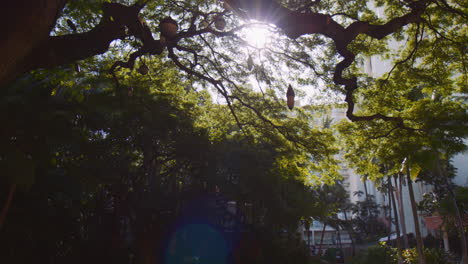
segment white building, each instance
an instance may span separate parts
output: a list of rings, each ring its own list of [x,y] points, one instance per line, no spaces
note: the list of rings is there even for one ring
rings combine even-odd
[[[347,167],[343,167],[341,172],[346,181],[344,181],[349,193],[349,198],[352,203],[356,203],[358,201],[362,201],[366,198],[363,196],[359,197],[353,194],[359,191],[365,193],[366,189],[368,194],[374,196],[376,203],[381,206],[388,206],[389,202],[389,196],[385,193],[380,192],[376,187],[373,182],[369,180],[363,181],[361,175],[356,174],[353,169]],[[408,233],[415,233],[415,229],[409,195],[408,187],[404,184],[402,187],[402,207],[404,208],[403,213],[405,221],[406,231]],[[422,200],[423,194],[431,191],[433,189],[429,185],[419,182],[414,182],[412,183],[414,191],[415,199],[417,203]],[[333,109],[331,114],[333,119],[338,121],[345,118],[345,109]],[[419,215],[422,236],[426,236],[428,232],[424,225],[423,217]],[[399,212],[399,219],[403,219],[402,218]]]
[[[453,157],[452,162],[455,168],[457,168],[457,174],[454,180],[454,183],[461,186],[468,186],[468,152],[464,152],[466,153],[460,153],[456,155]],[[467,146],[468,144],[468,139],[465,139],[464,142]]]
[[[360,175],[356,174],[352,168],[343,167],[341,171],[349,194],[349,198],[352,203],[364,200],[364,196],[358,197],[353,194],[360,191],[364,193],[367,190],[368,195],[373,195],[377,204],[381,206],[389,206],[389,200],[388,194],[383,193],[378,190],[372,181],[363,181]],[[405,183],[401,189],[401,203],[396,205],[403,209],[397,213],[400,223],[400,232],[406,229],[406,234],[415,233],[415,228],[409,195],[408,187]],[[370,76],[376,77],[381,76],[389,71],[393,66],[393,62],[387,60],[383,60],[375,55],[366,60],[363,66],[363,71]],[[452,164],[457,168],[457,175],[454,180],[457,185],[468,186],[468,152],[457,154],[452,160]],[[412,182],[415,199],[417,203],[421,201],[424,193],[430,192],[432,188],[431,186],[421,182]],[[310,227],[311,240],[311,245],[317,245],[320,241],[323,225],[317,221]],[[336,239],[337,231],[330,227],[325,228],[324,247],[332,246],[336,247]],[[346,118],[346,108],[340,108],[331,110],[331,117],[335,122]],[[422,215],[418,215],[421,234],[424,238],[431,232],[426,228]],[[348,245],[351,241],[345,231],[341,233],[341,238],[343,245]],[[374,9],[379,17],[383,17],[383,8],[375,8],[370,1],[369,4],[370,8]],[[402,44],[392,40],[389,44],[390,48],[396,50]],[[301,232],[304,241],[308,241],[307,232]],[[395,227],[392,223],[392,232],[395,232]],[[468,140],[465,140],[465,144],[468,144]],[[343,233],[346,237],[343,241]],[[392,219],[393,217],[393,207],[392,209]],[[304,230],[302,226],[300,230]]]

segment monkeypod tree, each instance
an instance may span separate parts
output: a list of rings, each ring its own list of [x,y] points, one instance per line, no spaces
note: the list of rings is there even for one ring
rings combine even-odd
[[[227,0],[223,1],[197,0],[180,2],[174,1],[76,1],[56,0],[41,4],[31,0],[9,2],[10,7],[2,9],[2,17],[8,26],[1,44],[0,83],[4,84],[24,72],[40,68],[51,68],[106,53],[117,39],[129,43],[124,49],[133,52],[123,61],[116,61],[111,71],[121,68],[133,68],[135,60],[143,55],[165,55],[185,73],[215,87],[229,105],[235,101],[242,101],[242,97],[233,95],[233,90],[243,90],[240,86],[245,80],[244,67],[240,62],[245,62],[240,49],[259,49],[248,43],[242,33],[252,23],[267,23],[277,34],[278,40],[274,46],[260,47],[259,58],[260,66],[254,70],[255,76],[269,88],[276,88],[284,93],[285,85],[277,86],[287,80],[271,77],[278,76],[272,69],[279,69],[292,75],[284,74],[286,79],[293,79],[304,85],[326,84],[329,90],[342,94],[347,106],[346,116],[353,121],[366,120],[381,120],[390,121],[400,128],[405,126],[404,117],[383,112],[371,112],[364,116],[354,114],[355,102],[355,92],[361,84],[355,69],[363,55],[386,53],[385,49],[374,48],[384,46],[390,36],[400,41],[405,38],[416,43],[414,50],[394,56],[397,66],[411,60],[427,38],[458,43],[448,56],[441,58],[446,61],[463,60],[465,52],[463,45],[467,33],[459,28],[466,20],[466,7],[457,2],[441,0],[391,1],[375,1],[375,6],[381,9],[385,15],[378,18],[365,1],[337,1]],[[69,21],[75,21],[72,34],[65,33],[63,28],[71,29]],[[293,69],[307,69],[306,75],[299,76]],[[465,68],[458,74],[467,74]]]
[[[333,171],[336,165],[326,154],[337,153],[329,143],[334,141],[331,133],[315,129],[305,108],[295,106],[294,113],[298,118],[288,117],[285,100],[289,84],[293,87],[297,98],[303,98],[306,90],[318,89],[321,93],[313,98],[328,102],[344,101],[348,120],[362,122],[342,128],[343,134],[356,137],[348,139],[349,147],[355,149],[354,163],[377,177],[380,169],[371,161],[374,157],[392,164],[394,172],[398,170],[403,158],[412,156],[413,168],[428,153],[427,149],[444,149],[449,146],[452,153],[464,149],[461,140],[466,134],[466,103],[457,100],[453,95],[467,93],[466,44],[468,40],[466,29],[467,7],[461,1],[431,0],[406,0],[402,1],[376,0],[373,5],[361,0],[346,1],[264,0],[191,0],[187,1],[133,0],[78,0],[74,1],[58,0],[43,1],[19,0],[2,4],[0,20],[5,27],[0,42],[0,87],[6,86],[23,73],[33,71],[44,79],[52,78],[50,72],[37,69],[57,70],[73,65],[81,66],[70,81],[81,82],[82,78],[99,75],[109,79],[121,95],[139,93],[129,81],[134,69],[149,81],[164,77],[162,69],[177,66],[181,77],[197,83],[188,89],[214,88],[223,104],[220,110],[230,112],[240,133],[248,134],[255,129],[261,133],[250,133],[251,137],[274,134],[269,140],[283,143],[290,150],[296,147],[314,154],[309,156],[301,154],[301,159],[314,161]],[[369,56],[381,56],[389,59],[391,66],[389,71],[381,76],[371,76],[362,72],[362,62]],[[286,171],[319,171],[312,165],[306,168],[299,162],[292,164],[285,159],[277,162]],[[387,44],[392,41],[401,44],[401,49],[390,49]],[[148,61],[155,57],[162,62],[155,64],[143,63],[143,56]],[[248,36],[259,36],[266,31],[265,39],[254,41]],[[362,111],[356,114],[356,103]],[[124,107],[126,98],[121,96]]]
[[[462,26],[466,23],[466,7],[456,1],[434,0],[399,1],[375,1],[373,10],[366,1],[328,1],[236,0],[214,1],[210,0],[172,1],[48,1],[46,5],[29,0],[11,2],[1,12],[7,28],[0,44],[0,84],[5,84],[25,72],[42,68],[50,69],[80,61],[82,75],[111,73],[117,88],[125,81],[122,73],[130,73],[136,67],[141,74],[158,74],[157,67],[177,66],[183,78],[197,82],[196,87],[213,87],[244,133],[253,126],[249,115],[240,113],[244,109],[294,143],[297,136],[285,122],[278,122],[278,117],[284,118],[287,89],[291,83],[297,99],[303,98],[306,90],[319,89],[318,99],[326,102],[344,100],[348,119],[355,121],[369,121],[355,127],[374,137],[396,136],[412,138],[424,134],[422,143],[444,145],[448,136],[444,129],[455,127],[451,119],[462,119],[464,106],[452,100],[454,93],[466,93],[467,76],[465,55],[468,36]],[[389,72],[378,78],[367,75],[360,70],[364,58],[379,55],[390,60],[392,66]],[[159,57],[164,63],[146,68],[140,64],[143,58]],[[261,30],[268,32],[265,40],[254,42],[248,36],[260,34]],[[326,142],[324,138],[315,138],[313,147],[316,153]],[[387,44],[392,40],[401,43],[402,49],[389,49]],[[308,136],[319,134],[314,128],[309,127],[301,132]],[[363,111],[356,115],[355,106],[357,102]],[[295,107],[294,112],[301,117],[300,107]],[[279,101],[283,107],[282,111],[275,107]],[[379,9],[380,17],[374,10]],[[452,146],[459,147],[458,141]]]

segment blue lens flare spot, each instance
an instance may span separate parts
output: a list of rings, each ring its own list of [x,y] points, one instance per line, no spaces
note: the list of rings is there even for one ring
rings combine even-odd
[[[166,264],[224,264],[228,263],[228,257],[229,253],[228,246],[223,234],[208,224],[186,224],[177,229],[171,236],[166,251]]]

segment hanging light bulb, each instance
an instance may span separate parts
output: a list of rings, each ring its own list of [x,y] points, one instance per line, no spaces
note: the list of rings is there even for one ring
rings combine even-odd
[[[247,60],[247,67],[249,71],[253,69],[253,60],[251,56],[250,54]]]
[[[214,22],[216,29],[220,30],[221,31],[225,29],[226,23],[225,19],[221,16],[217,16],[219,17],[216,17]]]
[[[160,21],[160,25],[159,25],[161,33],[163,36],[169,39],[174,37],[177,33],[178,27],[178,25],[176,21],[169,17],[166,17]]]
[[[66,21],[67,24],[73,32],[74,33],[76,33],[77,29],[76,25],[70,20],[68,18]]]
[[[287,105],[290,110],[292,110],[294,108],[294,104],[295,94],[293,89],[291,85],[289,84],[287,92]]]
[[[139,70],[137,70],[140,74],[145,75],[149,72],[149,70],[148,66],[147,66],[144,64],[143,64],[137,69]]]

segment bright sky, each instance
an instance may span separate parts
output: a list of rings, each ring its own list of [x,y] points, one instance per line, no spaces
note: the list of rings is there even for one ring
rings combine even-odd
[[[263,24],[254,24],[248,28],[245,32],[245,37],[247,42],[251,45],[257,48],[263,48],[268,44],[270,36],[270,33],[268,29],[268,26]]]
[[[275,39],[272,32],[274,32],[273,26],[263,23],[254,21],[251,26],[250,26],[242,32],[243,36],[248,43],[250,45],[258,49],[267,48]],[[291,83],[296,91],[304,91],[306,96],[302,98],[296,98],[296,103],[299,103],[299,105],[304,105],[314,103],[324,103],[337,102],[341,102],[342,98],[337,98],[332,95],[324,94],[323,89],[317,89],[317,87],[307,86],[301,87],[297,84],[291,81]],[[265,87],[260,87],[256,80],[254,76],[250,76],[250,81],[254,89],[265,89]],[[283,72],[288,72],[289,70],[286,66],[279,70]],[[255,52],[254,61],[256,60],[256,55],[261,53]],[[317,85],[321,87],[325,87],[324,83]],[[307,74],[307,68],[303,73]]]

